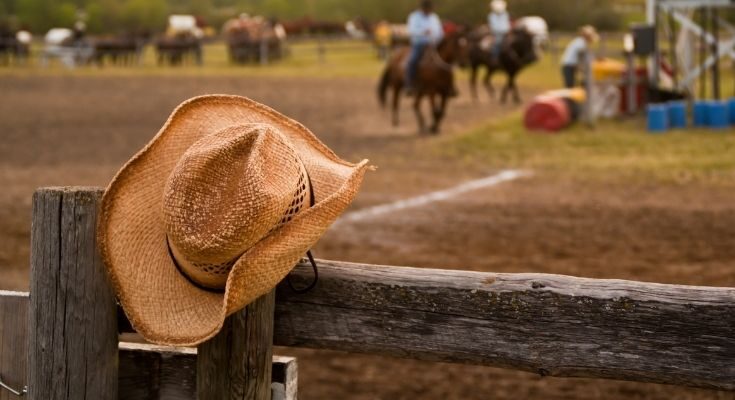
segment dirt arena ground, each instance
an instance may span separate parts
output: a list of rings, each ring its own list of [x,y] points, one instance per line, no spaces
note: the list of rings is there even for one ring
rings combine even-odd
[[[218,77],[93,77],[61,76],[0,77],[0,231],[0,289],[27,290],[31,193],[40,185],[105,185],[120,166],[153,136],[173,108],[188,97],[206,93],[242,94],[268,104],[307,125],[337,153],[350,160],[369,158],[380,168],[368,176],[353,210],[453,186],[460,182],[497,172],[479,162],[466,163],[434,151],[443,141],[489,119],[503,116],[515,108],[473,103],[463,96],[451,105],[442,138],[418,138],[410,111],[404,106],[402,128],[393,129],[375,103],[373,81],[360,79],[321,79]],[[358,222],[341,224],[329,232],[314,250],[317,257],[372,263],[511,272],[541,272],[698,285],[735,286],[735,193],[725,188],[696,184],[683,186],[638,182],[583,181],[536,170],[532,177],[473,192],[426,207]],[[735,395],[661,385],[596,380],[543,378],[529,374],[490,368],[433,363],[300,349],[278,349],[279,353],[299,356],[300,399],[735,399]]]

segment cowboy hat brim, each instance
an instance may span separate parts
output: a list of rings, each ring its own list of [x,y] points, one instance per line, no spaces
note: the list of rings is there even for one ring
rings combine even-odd
[[[179,106],[151,142],[130,160],[112,180],[103,197],[98,228],[98,246],[119,300],[133,326],[145,339],[158,344],[192,346],[211,338],[220,330],[226,317],[269,291],[290,272],[295,265],[353,200],[367,168],[367,160],[355,165],[340,159],[302,125],[265,106],[244,97],[221,95],[194,97]],[[269,123],[288,137],[303,163],[313,185],[315,204],[288,223],[274,230],[239,257],[229,274],[224,292],[213,292],[197,287],[178,271],[169,253],[162,216],[163,193],[166,181],[177,162],[187,149],[200,138],[232,125],[250,122]]]

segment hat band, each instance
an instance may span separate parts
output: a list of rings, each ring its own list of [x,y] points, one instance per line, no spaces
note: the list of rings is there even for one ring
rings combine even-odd
[[[186,259],[170,240],[166,234],[166,241],[170,257],[180,274],[184,276],[190,283],[203,290],[220,293],[224,293],[225,289],[222,285],[207,285],[204,281],[204,279],[197,279],[193,277],[196,275],[202,275],[196,273],[200,270],[195,265],[188,261]],[[240,257],[239,255],[232,260],[222,265],[228,265],[231,267]]]

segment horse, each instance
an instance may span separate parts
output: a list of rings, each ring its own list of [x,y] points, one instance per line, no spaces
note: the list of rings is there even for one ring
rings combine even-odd
[[[0,28],[0,64],[9,65],[12,59],[19,65],[25,64],[30,54],[30,42],[31,38],[28,32],[23,30],[18,32],[12,32],[10,29]]]
[[[183,64],[186,60],[190,58],[198,65],[203,65],[201,41],[193,34],[189,32],[179,32],[171,36],[167,36],[159,37],[155,42],[158,64],[160,65],[166,62],[170,65],[174,66]]]
[[[93,56],[94,61],[99,67],[103,66],[106,58],[113,64],[126,65],[139,64],[142,54],[142,52],[149,35],[146,33],[134,33],[130,32],[117,36],[103,37],[93,40],[94,55]]]
[[[256,62],[261,62],[265,61],[264,57],[271,59],[280,59],[283,55],[283,40],[286,38],[284,33],[279,34],[277,27],[279,26],[276,21],[270,21],[260,17],[251,17],[242,16],[229,20],[225,23],[222,30],[228,47],[230,59],[233,63],[244,64],[251,61]]]
[[[14,34],[9,30],[0,28],[0,63],[5,64],[10,64],[10,57],[15,54],[17,46],[17,42]]]
[[[445,115],[446,105],[454,90],[454,75],[452,67],[454,63],[465,65],[467,61],[467,40],[463,30],[447,33],[437,47],[428,47],[421,59],[416,77],[416,89],[413,106],[419,126],[419,134],[427,133],[426,124],[421,109],[422,98],[428,97],[431,107],[433,120],[429,129],[430,133],[438,133],[440,123]],[[393,88],[392,107],[392,124],[397,127],[399,121],[398,114],[400,97],[404,86],[405,70],[410,50],[406,46],[394,50],[382,74],[378,88],[378,95],[381,106],[386,107],[388,90]]]
[[[476,82],[478,69],[483,65],[487,70],[483,82],[491,98],[495,98],[495,91],[492,85],[491,80],[493,73],[498,70],[502,70],[506,73],[508,80],[503,88],[500,101],[504,104],[508,93],[512,91],[515,103],[519,104],[521,100],[515,80],[520,71],[538,60],[535,41],[533,35],[524,28],[514,28],[505,38],[498,56],[493,58],[491,44],[487,36],[473,38],[469,47],[470,81],[470,88],[473,99],[477,100]]]

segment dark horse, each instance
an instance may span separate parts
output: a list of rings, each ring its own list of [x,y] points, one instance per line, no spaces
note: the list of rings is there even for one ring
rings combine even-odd
[[[520,103],[521,99],[515,81],[517,75],[525,67],[537,61],[538,57],[532,35],[523,28],[517,28],[507,35],[501,46],[501,51],[497,57],[492,56],[491,48],[486,43],[486,38],[473,38],[469,47],[470,79],[470,87],[473,99],[477,99],[476,81],[478,69],[482,66],[487,67],[483,82],[491,98],[495,97],[495,91],[491,82],[491,77],[496,70],[503,70],[508,78],[501,95],[501,102],[505,103],[508,92],[513,91],[513,98],[516,103]]]
[[[430,47],[423,54],[416,77],[416,90],[413,107],[418,121],[420,133],[427,133],[426,124],[421,109],[421,103],[425,95],[429,99],[431,106],[433,121],[429,129],[433,133],[438,133],[439,125],[444,116],[448,99],[451,95],[454,87],[454,75],[451,64],[457,63],[465,65],[467,57],[467,41],[463,32],[457,31],[446,35],[436,48]],[[400,97],[404,84],[406,63],[410,50],[406,47],[396,49],[390,57],[382,75],[379,85],[378,92],[381,105],[386,106],[388,89],[393,88],[392,111],[392,121],[394,126],[398,125],[398,114]]]
[[[172,36],[166,36],[158,38],[155,42],[155,47],[157,52],[158,64],[160,65],[166,62],[170,65],[174,66],[179,65],[190,59],[198,65],[202,65],[203,62],[201,41],[191,33],[187,32],[182,32]]]
[[[94,55],[93,58],[99,67],[105,64],[105,59],[109,59],[111,64],[128,65],[139,64],[144,47],[149,38],[150,34],[146,32],[134,33],[130,32],[118,36],[104,37],[93,40]]]

